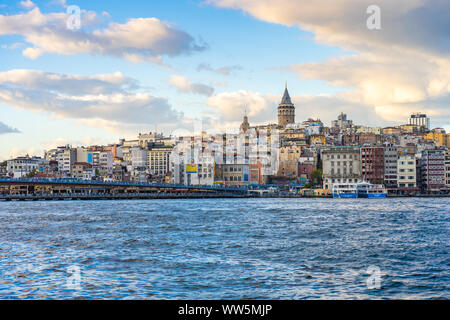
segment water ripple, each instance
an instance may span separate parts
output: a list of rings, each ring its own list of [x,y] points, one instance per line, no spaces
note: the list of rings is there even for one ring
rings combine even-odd
[[[39,202],[0,202],[0,298],[5,299],[448,299],[450,279],[449,238],[449,200],[403,198],[374,200],[360,199],[233,199],[163,200]],[[366,283],[371,275],[368,271],[369,265],[380,269],[380,288],[369,288]]]

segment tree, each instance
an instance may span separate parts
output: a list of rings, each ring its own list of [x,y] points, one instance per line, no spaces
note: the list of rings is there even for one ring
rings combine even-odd
[[[33,169],[32,171],[25,175],[27,176],[24,177],[28,178],[32,178],[36,176],[36,169]]]
[[[315,169],[317,170],[313,170],[311,176],[312,183],[315,185],[321,185],[322,183],[322,179],[323,171],[320,169]]]

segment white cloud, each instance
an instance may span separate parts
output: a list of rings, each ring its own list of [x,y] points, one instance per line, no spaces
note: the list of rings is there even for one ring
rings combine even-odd
[[[36,7],[28,12],[14,15],[0,15],[0,35],[19,35],[24,37],[26,43],[34,45],[23,50],[24,56],[34,59],[45,53],[53,53],[65,55],[69,55],[85,53],[94,55],[111,56],[126,59],[135,63],[149,61],[155,63],[162,63],[163,56],[175,56],[204,50],[206,46],[195,41],[193,37],[169,23],[155,18],[139,18],[129,19],[126,23],[122,24],[111,22],[106,29],[95,29],[91,31],[87,27],[97,24],[99,20],[95,12],[81,10],[81,29],[68,30],[66,23],[70,15],[64,12],[44,14]]]
[[[27,148],[13,147],[9,152],[8,159],[11,159],[27,155],[32,156],[43,156],[43,151],[44,150],[33,147]]]
[[[214,90],[212,87],[204,84],[198,83],[193,83],[186,78],[182,76],[178,75],[172,75],[170,79],[170,84],[171,84],[176,87],[179,91],[188,93],[192,93],[197,94],[209,96],[213,94]]]
[[[93,137],[88,136],[76,139],[61,138],[57,138],[53,140],[49,141],[45,141],[41,143],[44,148],[44,150],[47,150],[56,148],[59,146],[70,145],[73,147],[85,146],[98,145],[106,145],[112,142],[104,138],[94,137]]]
[[[33,70],[12,70],[0,73],[0,103],[17,108],[38,112],[45,112],[57,118],[85,119],[101,119],[130,125],[134,124],[147,125],[158,124],[162,126],[167,125],[181,121],[182,113],[175,111],[165,98],[151,96],[147,93],[137,92],[139,86],[135,80],[125,77],[119,72],[112,74],[102,74],[87,76],[59,74]]]
[[[218,74],[225,75],[229,75],[235,71],[242,70],[242,67],[236,65],[232,66],[227,66],[218,68],[214,68],[210,66],[211,65],[204,63],[198,64],[197,71],[207,71],[212,72]]]
[[[30,9],[36,6],[35,5],[31,0],[27,0],[25,1],[21,1],[20,4],[23,8],[28,9]]]
[[[276,109],[277,103],[281,96],[264,94],[252,92],[252,91],[241,90],[234,92],[224,92],[210,97],[206,102],[208,106],[213,107],[212,113],[220,116],[225,121],[237,121],[241,120],[245,112],[247,112],[248,116],[259,123],[259,122],[272,121],[276,121]]]

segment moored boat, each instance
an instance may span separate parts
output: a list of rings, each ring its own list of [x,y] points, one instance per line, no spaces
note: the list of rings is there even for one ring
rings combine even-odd
[[[357,184],[357,188],[358,198],[386,198],[387,194],[387,192],[384,186],[380,184],[372,184],[368,182],[361,182]]]
[[[333,184],[331,191],[333,198],[357,198],[358,196],[357,190],[356,183],[335,183],[337,184]]]
[[[333,198],[386,198],[387,192],[383,185],[376,184],[372,184],[368,182],[359,182],[357,183],[339,183],[333,184],[331,191]]]

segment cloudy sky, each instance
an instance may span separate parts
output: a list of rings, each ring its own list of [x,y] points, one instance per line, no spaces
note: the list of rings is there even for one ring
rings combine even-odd
[[[443,127],[450,132],[450,2],[446,0],[232,0],[102,1],[0,1],[0,160],[28,153],[42,155],[43,150],[63,144],[83,145],[112,143],[123,137],[133,139],[139,132],[160,131],[169,134],[182,128],[189,130],[201,119],[209,131],[238,127],[246,110],[251,124],[276,122],[276,110],[286,81],[296,108],[296,120],[300,122],[310,117],[319,118],[328,125],[342,110],[358,124],[385,126],[405,123],[411,112],[426,112],[431,118],[432,127]],[[381,29],[370,30],[367,26],[367,8],[374,4],[380,8]],[[80,8],[80,20],[76,18],[77,10],[72,5]]]

